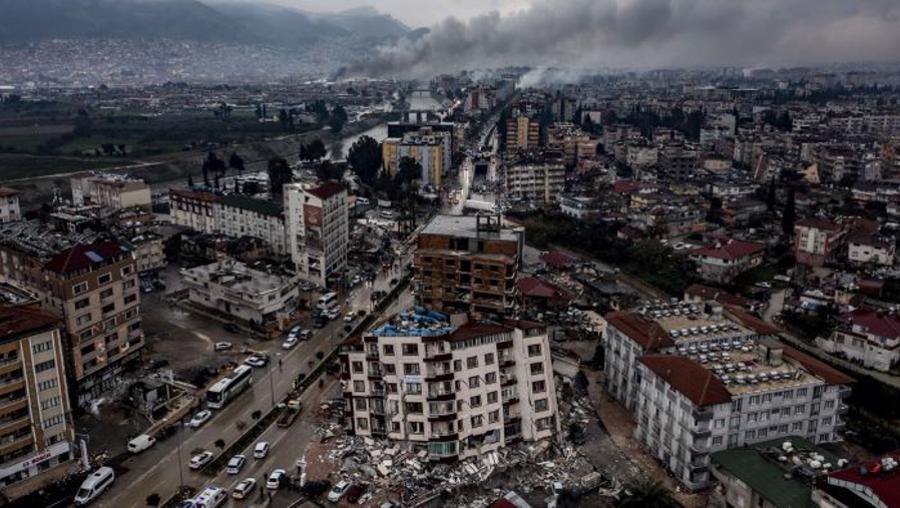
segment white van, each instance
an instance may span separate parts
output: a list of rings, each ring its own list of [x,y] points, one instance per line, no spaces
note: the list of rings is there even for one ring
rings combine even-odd
[[[216,508],[224,504],[228,497],[226,490],[218,487],[209,487],[205,489],[192,500],[192,506],[196,508]]]
[[[155,438],[147,434],[143,434],[136,437],[129,442],[127,446],[129,451],[133,454],[137,454],[151,447],[155,444],[156,440]]]
[[[85,479],[78,490],[74,499],[75,506],[85,506],[98,497],[114,482],[115,476],[113,469],[109,467],[101,467]]]

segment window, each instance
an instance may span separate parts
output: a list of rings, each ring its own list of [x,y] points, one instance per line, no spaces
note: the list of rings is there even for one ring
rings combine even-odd
[[[126,305],[134,303],[137,301],[137,295],[135,294],[131,294],[133,295],[129,295],[124,298],[124,302]]]
[[[496,403],[498,400],[498,392],[494,391],[492,392],[488,392],[487,395],[487,403],[489,404]]]
[[[536,381],[532,383],[532,391],[535,393],[542,393],[546,391],[546,386],[545,381]]]
[[[74,305],[76,310],[78,310],[87,307],[89,304],[89,298],[83,298],[81,299],[76,301]]]
[[[794,422],[792,425],[792,432],[802,432],[803,422]]]
[[[494,372],[490,372],[485,374],[485,384],[491,384],[496,383],[496,373]]]
[[[42,362],[35,365],[35,372],[40,373],[55,368],[55,360],[47,360],[49,361]]]
[[[41,406],[42,410],[47,410],[51,408],[56,407],[60,404],[60,396],[55,396],[41,401]]]
[[[528,345],[528,356],[531,357],[540,356],[541,354],[541,345],[539,344]]]
[[[113,312],[115,309],[115,303],[111,303],[101,308],[104,315]]]
[[[779,433],[784,434],[788,432],[788,426],[787,424],[783,424],[779,426],[778,431]]]
[[[833,409],[835,405],[835,401],[833,400],[826,400],[824,403],[824,409],[829,410],[829,409]]]
[[[796,405],[794,409],[794,414],[804,414],[805,410],[805,406],[803,405]]]
[[[384,355],[387,356],[393,356],[394,354],[394,346],[390,344],[387,344],[383,346]]]
[[[402,344],[402,354],[405,356],[418,356],[418,344]]]
[[[489,423],[496,423],[499,419],[499,413],[498,409],[493,411],[489,412],[488,416],[489,418]]]
[[[481,397],[477,395],[475,396],[470,397],[470,407],[474,408],[481,407],[482,404]]]
[[[406,384],[406,394],[418,395],[422,393],[422,384],[420,383],[411,382]]]
[[[471,425],[472,429],[480,427],[483,423],[483,417],[480,415],[476,415],[471,417],[470,422],[471,420]]]
[[[822,426],[831,425],[832,421],[832,417],[824,417],[826,418],[822,418]]]
[[[546,399],[539,399],[534,402],[535,411],[540,412],[546,411],[549,407],[548,403],[548,399],[544,398]]]
[[[113,290],[112,288],[108,288],[100,292],[100,298],[103,299],[108,298],[113,296]]]
[[[355,409],[358,410],[362,411],[367,409],[367,400],[364,398],[356,398],[352,399],[354,400]]]
[[[719,419],[715,419],[714,422],[714,428],[719,429],[724,428],[725,426],[725,419],[721,418]]]
[[[72,288],[73,294],[77,295],[86,292],[88,288],[88,286],[87,282],[82,282],[72,286]]]
[[[453,365],[453,371],[458,372],[462,370],[462,361],[460,360],[454,360]]]
[[[60,414],[61,415],[54,416],[43,421],[43,426],[45,429],[59,424],[63,423],[64,419],[64,416]]]
[[[42,391],[54,388],[57,386],[57,380],[56,378],[48,380],[42,381],[38,383],[38,391]]]
[[[366,430],[368,430],[368,423],[369,423],[367,418],[358,418],[356,419],[357,425],[357,429],[365,431]]]
[[[100,275],[97,280],[100,285],[106,284],[112,281],[112,274],[108,272]]]
[[[363,371],[363,363],[360,361],[353,361],[355,362],[351,362],[351,366],[353,374],[354,373],[362,373]]]
[[[78,326],[82,326],[87,324],[91,322],[92,318],[91,313],[86,313],[76,318],[76,325]]]
[[[745,440],[748,441],[755,439],[756,430],[749,430],[745,432]]]
[[[353,389],[354,392],[364,392],[365,390],[365,382],[361,380],[355,380],[353,384],[354,388]]]
[[[467,368],[471,369],[479,367],[478,366],[478,360],[477,356],[471,356],[473,357],[468,357],[466,360],[466,364]]]
[[[408,433],[413,434],[424,434],[424,422],[407,422],[407,429]]]
[[[530,369],[531,375],[538,375],[543,374],[544,370],[544,366],[542,362],[538,362],[530,364]]]
[[[404,402],[404,411],[408,414],[423,414],[423,403],[419,402]]]
[[[40,352],[49,351],[53,349],[52,341],[44,341],[37,344],[33,345],[33,351],[35,354]]]
[[[418,363],[404,363],[404,375],[420,375],[420,368]]]
[[[484,361],[485,365],[493,365],[495,361],[495,357],[494,353],[486,353],[484,356]]]
[[[397,383],[388,383],[387,386],[387,392],[393,394],[399,393],[398,392],[398,387]]]
[[[717,436],[713,437],[712,442],[713,446],[721,446],[723,442],[723,437],[721,436]]]
[[[90,354],[94,352],[96,348],[95,349],[95,344],[91,343],[87,345],[82,347],[80,351],[82,356]]]
[[[478,376],[470,376],[468,380],[468,385],[470,389],[472,388],[476,388],[480,386],[480,380]]]
[[[124,276],[131,274],[133,271],[133,265],[125,265],[121,270],[121,274]]]
[[[396,373],[396,366],[393,364],[387,363],[389,364],[382,364],[384,365],[385,373],[389,375],[395,375]]]

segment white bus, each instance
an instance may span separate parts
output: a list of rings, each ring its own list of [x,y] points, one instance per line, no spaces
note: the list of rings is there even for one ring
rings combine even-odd
[[[234,371],[213,385],[207,392],[207,404],[209,408],[218,409],[223,407],[238,395],[252,383],[252,367],[245,365],[237,366]]]
[[[321,296],[318,300],[317,308],[322,311],[327,311],[337,306],[338,302],[338,294],[334,292],[330,292],[326,294]]]

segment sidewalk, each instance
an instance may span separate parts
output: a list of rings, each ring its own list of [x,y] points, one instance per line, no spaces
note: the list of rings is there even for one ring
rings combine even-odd
[[[603,389],[601,372],[586,371],[589,380],[588,391],[590,399],[603,425],[609,434],[614,444],[622,450],[636,466],[645,472],[649,477],[662,483],[666,488],[670,490],[677,501],[687,508],[700,508],[708,505],[708,495],[679,492],[681,486],[657,461],[646,452],[640,443],[633,438],[633,433],[635,426],[631,416],[623,407],[608,396]]]

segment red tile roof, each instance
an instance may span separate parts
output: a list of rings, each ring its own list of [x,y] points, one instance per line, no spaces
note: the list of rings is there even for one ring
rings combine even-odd
[[[6,197],[13,196],[19,194],[19,191],[16,190],[11,188],[5,187],[0,187],[0,197]]]
[[[5,340],[18,338],[31,332],[39,332],[55,326],[59,323],[60,318],[48,312],[42,310],[25,307],[0,307],[0,340]]]
[[[841,226],[827,219],[819,218],[807,218],[799,220],[795,223],[795,227],[803,227],[812,228],[829,231],[837,231],[841,229]]]
[[[728,240],[718,244],[713,247],[701,248],[693,250],[692,253],[698,256],[732,260],[752,256],[765,250],[765,244],[733,239]]]
[[[727,312],[742,325],[760,334],[767,335],[779,335],[782,331],[781,329],[768,323],[744,309],[736,305],[727,304],[723,304]]]
[[[790,346],[784,345],[783,355],[792,359],[799,363],[810,372],[820,377],[830,384],[841,385],[855,383],[854,379],[824,362],[808,354]]]
[[[881,459],[891,457],[896,461],[900,462],[900,450],[887,454],[877,460],[871,461],[828,474],[824,481],[830,485],[835,485],[835,480],[849,483],[854,486],[848,487],[837,485],[846,488],[851,491],[869,492],[880,500],[882,506],[893,507],[900,507],[900,468],[895,468],[890,471],[883,470]],[[864,475],[861,468],[865,468],[866,473]]]
[[[876,336],[888,338],[895,338],[900,336],[900,317],[894,314],[888,314],[867,309],[857,309],[842,316],[842,320],[850,324],[863,328],[866,332]]]
[[[577,261],[575,258],[561,251],[550,251],[540,256],[540,259],[547,264],[557,268],[565,268],[571,265]]]
[[[129,252],[115,241],[107,241],[83,245],[77,245],[58,254],[47,262],[44,266],[45,270],[61,274],[71,274],[95,266],[101,266],[106,264],[111,260],[118,260]]]
[[[696,406],[701,407],[731,402],[731,395],[720,380],[710,371],[706,369],[698,363],[686,357],[669,355],[646,355],[639,358],[639,361],[681,393],[691,400]]]
[[[675,346],[674,342],[667,332],[657,323],[647,319],[639,314],[631,312],[614,312],[605,316],[608,324],[627,336],[642,347],[646,351],[651,351],[663,347]]]
[[[192,200],[196,200],[210,202],[219,202],[223,197],[208,192],[187,190],[171,189],[169,194]]]
[[[446,339],[450,341],[462,341],[492,335],[510,332],[512,329],[509,327],[492,323],[473,323],[469,322],[459,327],[450,334]]]
[[[570,292],[553,284],[534,277],[526,277],[517,282],[518,287],[524,296],[537,298],[558,299],[570,301],[574,298]]]
[[[339,183],[334,181],[327,181],[318,187],[307,190],[309,193],[323,200],[325,200],[345,190],[345,187]]]

